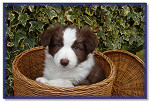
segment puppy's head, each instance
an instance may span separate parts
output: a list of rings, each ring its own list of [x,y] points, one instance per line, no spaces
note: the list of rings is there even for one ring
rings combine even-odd
[[[48,50],[49,54],[53,56],[55,64],[60,67],[65,68],[73,68],[75,67],[82,62],[84,62],[87,58],[88,54],[92,53],[96,46],[97,46],[98,42],[98,40],[94,34],[94,32],[89,29],[90,28],[85,27],[80,30],[77,27],[73,26],[62,26],[57,24],[52,27],[46,30],[41,36],[42,45],[46,47],[47,46],[48,46]]]

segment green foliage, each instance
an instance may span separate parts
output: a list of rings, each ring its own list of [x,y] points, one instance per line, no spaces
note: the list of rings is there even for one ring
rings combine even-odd
[[[84,5],[70,6],[53,5],[49,6],[48,5],[42,6],[38,5],[22,6],[8,6],[10,5],[6,6],[6,28],[7,50],[7,54],[6,58],[7,66],[6,70],[7,74],[6,79],[6,86],[7,96],[9,96],[13,95],[13,88],[12,67],[12,63],[15,57],[21,52],[30,48],[37,47],[35,46],[40,46],[41,44],[39,36],[45,29],[51,25],[58,23],[64,25],[75,25],[81,28],[84,26],[88,26],[92,29],[93,29],[95,33],[99,39],[99,47],[96,49],[100,51],[105,51],[111,49],[120,49],[129,51],[135,54],[137,52],[138,52],[143,49],[144,39],[143,40],[144,34],[144,6],[140,5],[135,5],[137,6],[131,5],[118,6],[114,5],[102,5],[82,6]]]
[[[145,61],[144,58],[144,49],[138,52],[136,52],[136,55],[141,59],[144,61]]]

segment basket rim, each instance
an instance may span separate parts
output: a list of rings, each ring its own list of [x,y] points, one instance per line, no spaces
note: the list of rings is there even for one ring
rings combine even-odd
[[[106,54],[111,53],[122,53],[127,54],[139,61],[143,66],[145,66],[143,61],[136,55],[130,52],[124,50],[114,49],[112,50],[110,50],[102,52],[103,54],[107,56]]]
[[[102,81],[94,84],[89,85],[85,85],[72,87],[61,87],[51,86],[45,85],[41,83],[37,82],[36,81],[29,78],[22,74],[17,67],[17,63],[21,57],[25,55],[26,53],[30,53],[36,50],[42,50],[46,48],[42,46],[37,46],[39,47],[36,47],[26,50],[22,52],[18,55],[16,56],[12,64],[13,75],[16,74],[20,79],[28,82],[29,83],[33,83],[32,85],[36,86],[37,88],[37,86],[42,89],[45,88],[43,89],[47,88],[45,89],[50,89],[54,88],[60,90],[73,90],[87,88],[91,88],[101,86],[103,86],[110,83],[111,80],[115,79],[115,76],[116,72],[115,67],[111,59],[102,53],[98,52],[99,51],[94,51],[94,53],[96,56],[100,56],[99,55],[103,57],[109,64],[111,69],[110,73],[108,77]]]

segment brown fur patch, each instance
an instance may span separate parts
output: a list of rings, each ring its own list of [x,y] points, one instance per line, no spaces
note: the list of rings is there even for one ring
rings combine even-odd
[[[75,86],[82,85],[90,85],[101,81],[105,79],[105,75],[102,69],[98,63],[96,61],[95,64],[92,69],[91,71],[85,80],[81,81],[78,85]]]
[[[84,42],[86,47],[87,54],[92,53],[95,48],[96,48],[98,44],[98,40],[96,36],[95,36],[93,31],[92,31],[87,27],[85,27],[81,29],[80,33],[81,39],[83,39],[82,37],[84,37]]]
[[[91,28],[85,27],[80,30],[77,30],[77,36],[76,34],[77,38],[77,39],[72,46],[73,49],[75,46],[78,46],[79,49],[78,50],[74,50],[74,51],[78,57],[78,59],[79,63],[80,63],[86,60],[87,59],[87,55],[90,53],[92,53],[94,49],[95,49],[98,44],[98,40],[94,34],[94,32],[89,29]]]
[[[41,40],[42,44],[44,47],[48,46],[51,40],[51,38],[53,35],[57,35],[57,29],[63,28],[62,27],[62,26],[58,24],[55,24],[55,25],[49,28],[44,32],[41,34]]]

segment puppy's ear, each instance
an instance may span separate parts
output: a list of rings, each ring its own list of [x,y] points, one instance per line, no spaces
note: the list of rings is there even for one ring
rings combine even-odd
[[[56,34],[57,30],[62,26],[58,24],[55,24],[55,25],[49,28],[44,32],[42,33],[40,37],[41,37],[41,41],[43,46],[45,47],[48,46],[51,40],[52,36]]]
[[[98,44],[98,40],[96,36],[92,30],[89,29],[91,28],[85,27],[83,28],[82,28],[80,32],[84,38],[85,47],[87,51],[87,54],[92,53],[97,46]]]

